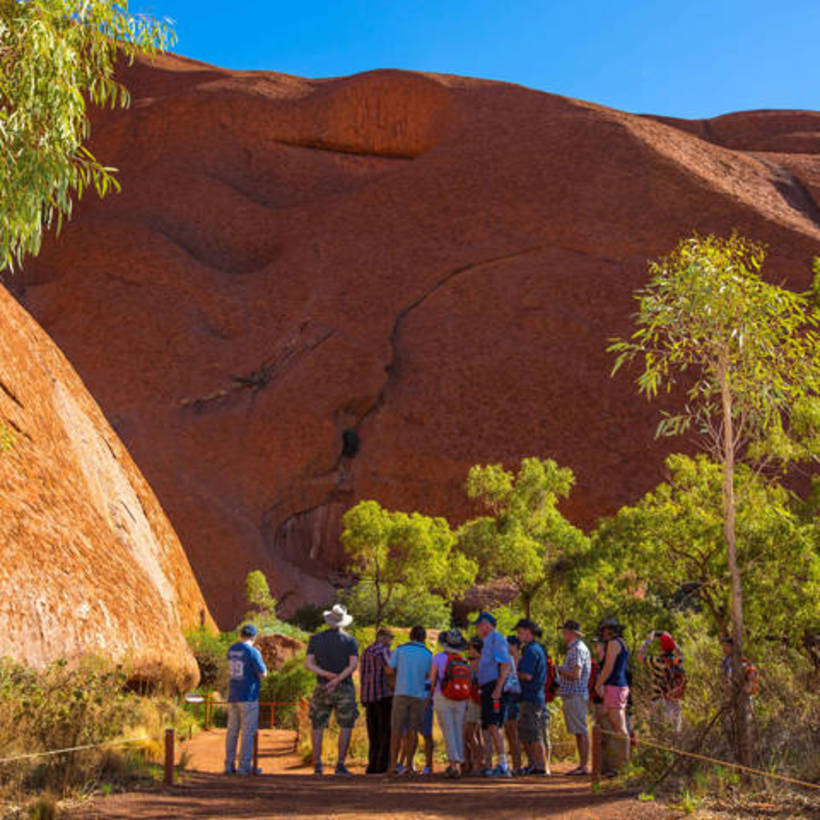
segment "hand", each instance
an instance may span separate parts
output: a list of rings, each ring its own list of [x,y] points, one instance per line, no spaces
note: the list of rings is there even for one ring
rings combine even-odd
[[[328,692],[332,692],[339,684],[341,680],[340,676],[336,675],[328,681],[325,687]]]
[[[596,683],[595,688],[596,693],[599,697],[603,697],[604,695],[604,688],[603,683],[599,682],[600,683]]]
[[[500,688],[496,687],[495,687],[492,693],[492,700],[500,700],[502,692],[501,692]]]

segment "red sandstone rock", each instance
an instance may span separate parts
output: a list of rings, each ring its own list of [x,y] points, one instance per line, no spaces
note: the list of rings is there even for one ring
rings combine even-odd
[[[258,637],[255,644],[261,653],[268,669],[281,670],[286,663],[305,649],[306,645],[301,641],[292,637],[277,633],[270,635],[262,635]]]
[[[233,626],[243,609],[242,582],[247,570],[264,569],[288,605],[329,600],[328,569],[340,566],[339,517],[351,502],[371,496],[387,506],[445,514],[456,524],[471,513],[461,488],[468,466],[478,461],[514,464],[527,455],[551,456],[576,471],[577,487],[564,511],[582,526],[638,497],[662,477],[662,458],[675,444],[652,439],[660,408],[638,397],[626,376],[611,380],[607,339],[630,331],[631,291],[646,281],[646,262],[692,231],[741,231],[771,244],[770,273],[796,287],[807,286],[811,257],[820,250],[820,113],[751,111],[705,122],[659,121],[506,84],[388,71],[326,81],[224,70],[169,56],[124,73],[135,100],[130,111],[99,115],[92,147],[105,162],[121,168],[122,194],[102,204],[88,197],[60,238],[51,241],[12,286],[77,368],[162,501],[183,543],[212,610],[222,625]],[[358,430],[360,445],[355,457],[342,456],[342,433]]]
[[[4,289],[0,288],[0,428],[11,434],[14,446],[0,454],[0,543],[3,549],[0,570],[0,655],[39,667],[55,659],[91,654],[126,663],[135,677],[160,679],[181,689],[197,682],[197,666],[183,638],[183,630],[211,620],[183,549],[150,488],[70,365],[48,337]]]

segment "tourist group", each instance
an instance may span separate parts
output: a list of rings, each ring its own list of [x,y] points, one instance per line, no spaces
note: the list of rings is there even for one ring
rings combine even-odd
[[[385,626],[377,630],[374,642],[360,654],[356,639],[344,629],[354,620],[342,605],[336,605],[322,614],[328,627],[309,638],[305,666],[318,677],[310,702],[314,773],[323,775],[322,740],[334,712],[339,729],[335,776],[353,776],[345,764],[351,733],[359,714],[354,675],[360,676],[359,699],[365,709],[369,747],[367,774],[394,777],[415,775],[414,763],[420,735],[423,740],[425,757],[424,776],[433,774],[433,718],[438,721],[446,747],[446,777],[479,776],[498,778],[550,776],[550,701],[560,699],[567,732],[575,738],[579,764],[566,774],[579,777],[590,774],[589,714],[602,727],[604,774],[615,772],[628,761],[632,739],[630,658],[618,619],[608,617],[599,623],[589,651],[579,622],[568,619],[558,628],[566,651],[559,666],[544,647],[542,629],[532,619],[522,618],[507,637],[498,632],[494,614],[482,611],[472,624],[476,635],[467,639],[457,627],[439,633],[435,654],[427,648],[427,630],[418,624],[409,631],[409,640],[392,650],[395,634]],[[258,630],[249,624],[242,627],[239,640],[228,652],[230,681],[225,769],[226,773],[252,774],[252,741],[257,728],[259,683],[267,671],[260,652],[253,645]],[[652,677],[651,704],[653,714],[678,733],[681,723],[681,702],[686,686],[683,651],[667,631],[651,631],[638,650],[639,660],[646,665]],[[731,680],[731,639],[724,639],[724,675]],[[241,735],[239,763],[236,767],[237,744]]]

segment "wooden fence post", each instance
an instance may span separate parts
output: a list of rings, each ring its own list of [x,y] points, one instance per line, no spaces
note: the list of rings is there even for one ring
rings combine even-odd
[[[173,728],[168,728],[165,733],[165,751],[164,774],[164,781],[165,785],[170,786],[174,784],[174,737],[175,733]]]
[[[258,732],[255,732],[253,738],[253,761],[252,759],[253,774],[254,776],[258,775],[259,771],[258,763],[259,751],[259,743],[258,741],[259,737]]]
[[[207,693],[205,697],[204,718],[204,730],[207,731],[210,729],[210,715],[211,697],[211,693]]]
[[[592,730],[592,782],[595,783],[600,779],[602,760],[602,743],[601,730],[599,726],[595,725]]]

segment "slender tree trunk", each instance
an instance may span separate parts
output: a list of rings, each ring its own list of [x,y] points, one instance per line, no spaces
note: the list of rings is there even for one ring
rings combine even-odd
[[[721,391],[723,422],[723,440],[722,444],[724,475],[723,495],[724,513],[724,537],[726,541],[731,594],[730,598],[733,645],[732,664],[732,679],[736,754],[739,762],[745,765],[751,765],[751,746],[748,699],[744,692],[745,681],[742,663],[743,621],[743,606],[741,576],[738,567],[736,545],[734,480],[735,458],[734,435],[732,412],[732,400],[726,364],[722,362],[719,375]]]

